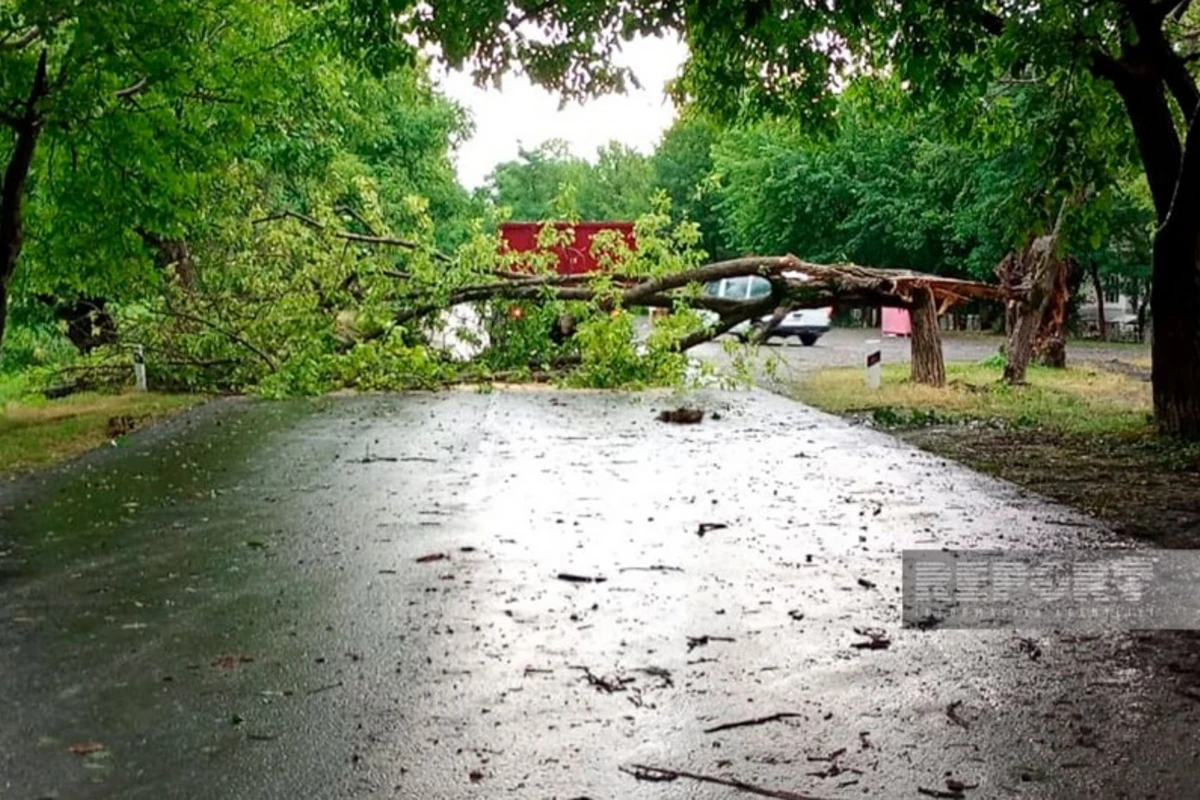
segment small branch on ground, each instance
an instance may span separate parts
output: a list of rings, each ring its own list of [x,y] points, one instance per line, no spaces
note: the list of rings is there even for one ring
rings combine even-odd
[[[620,770],[640,781],[670,782],[681,778],[733,788],[749,794],[781,800],[821,800],[821,798],[789,791],[769,789],[737,780],[702,774],[638,764],[619,767]]]
[[[782,712],[767,716],[719,725],[705,729],[704,732],[709,734],[737,728],[755,726],[761,725],[792,718],[799,718],[804,716],[802,714],[790,712]]]
[[[690,652],[697,647],[706,646],[712,642],[727,642],[732,643],[736,641],[734,638],[730,637],[704,635],[696,637],[687,636],[688,650]]]
[[[605,576],[587,576],[568,573],[560,573],[555,577],[560,580],[572,583],[602,583],[608,580]]]

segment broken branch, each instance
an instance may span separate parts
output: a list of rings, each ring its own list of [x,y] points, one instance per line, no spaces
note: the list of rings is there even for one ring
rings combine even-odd
[[[618,768],[638,780],[658,782],[669,782],[681,778],[733,788],[751,794],[783,800],[821,800],[821,798],[789,791],[768,789],[738,780],[702,774],[636,764],[632,764],[627,767],[623,766]]]
[[[727,730],[744,727],[756,726],[786,719],[802,717],[802,714],[790,712],[782,712],[767,716],[719,725],[705,729],[703,733],[714,733]]]

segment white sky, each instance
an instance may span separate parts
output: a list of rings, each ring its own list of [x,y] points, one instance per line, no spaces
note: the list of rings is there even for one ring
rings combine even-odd
[[[685,45],[674,39],[643,38],[626,44],[616,62],[631,67],[644,88],[621,95],[607,96],[558,109],[558,97],[535,85],[523,76],[506,75],[500,90],[475,87],[468,74],[445,73],[437,79],[445,93],[471,111],[475,125],[474,137],[460,148],[455,159],[460,180],[469,190],[477,187],[497,164],[517,157],[519,145],[530,149],[551,138],[567,140],[574,154],[592,159],[597,148],[613,139],[649,154],[676,114],[664,91],[664,84],[675,76],[686,55]]]

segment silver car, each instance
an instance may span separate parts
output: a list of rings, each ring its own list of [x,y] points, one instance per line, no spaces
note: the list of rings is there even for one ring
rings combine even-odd
[[[788,313],[768,338],[796,336],[804,346],[812,346],[821,336],[829,331],[832,315],[832,307],[797,310]],[[771,292],[770,282],[761,276],[740,276],[711,282],[705,285],[705,294],[710,297],[734,300],[751,300],[768,296]],[[772,318],[768,315],[756,320],[743,322],[729,331],[744,342],[751,334],[752,330],[766,324]],[[718,318],[715,313],[708,312],[703,315],[710,324],[715,324]],[[805,276],[789,273],[788,277],[804,280]]]

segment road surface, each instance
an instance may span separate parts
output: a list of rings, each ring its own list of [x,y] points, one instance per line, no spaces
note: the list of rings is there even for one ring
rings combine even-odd
[[[967,798],[1193,797],[1200,776],[1196,647],[1184,636],[900,630],[900,550],[915,547],[1093,547],[1125,544],[1089,520],[895,441],[761,391],[704,395],[698,401],[721,417],[686,427],[657,422],[654,413],[680,399],[667,395],[526,391],[330,399],[287,403],[219,402],[67,466],[0,489],[0,800],[47,798],[721,798],[741,796],[736,789],[683,776],[671,782],[637,780],[620,768],[641,764],[823,798],[917,798],[961,780]],[[857,628],[878,628],[891,647],[859,650]],[[770,723],[706,732],[716,726],[777,714],[789,715]],[[562,573],[608,580],[584,584],[558,579]]]

